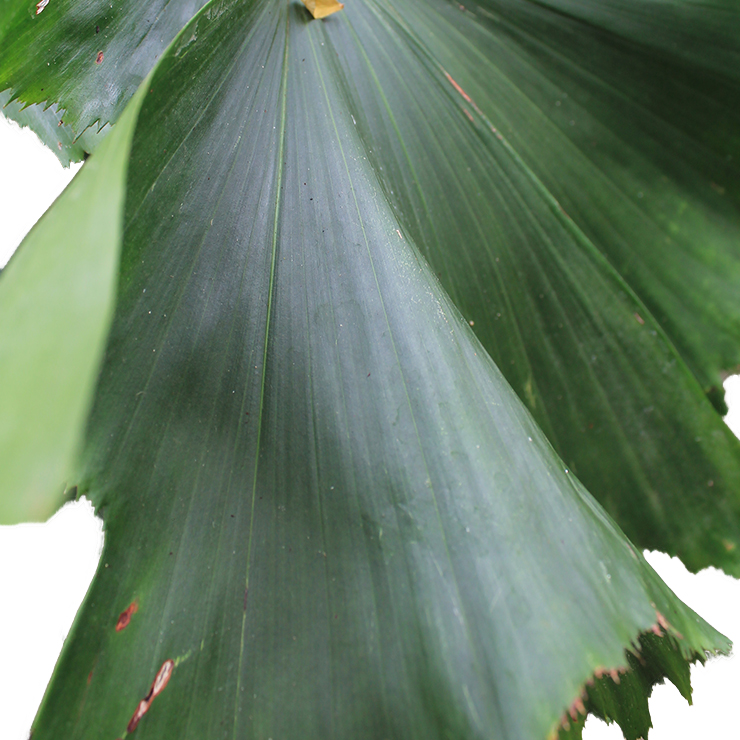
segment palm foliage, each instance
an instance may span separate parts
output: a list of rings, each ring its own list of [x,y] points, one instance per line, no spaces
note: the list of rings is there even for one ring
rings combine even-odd
[[[634,545],[676,553],[694,570],[710,564],[738,573],[740,454],[721,418],[721,374],[738,359],[738,7],[666,2],[586,2],[354,0],[341,12],[315,22],[302,5],[274,0],[98,4],[51,0],[33,11],[6,3],[0,16],[0,88],[17,101],[5,111],[25,118],[65,159],[96,149],[74,182],[33,231],[0,279],[3,425],[0,430],[2,506],[6,520],[52,512],[63,490],[89,495],[106,522],[102,566],[81,610],[37,719],[33,737],[304,737],[403,738],[579,736],[586,711],[619,722],[628,739],[646,735],[650,687],[667,676],[689,698],[688,664],[730,645],[662,585]]]

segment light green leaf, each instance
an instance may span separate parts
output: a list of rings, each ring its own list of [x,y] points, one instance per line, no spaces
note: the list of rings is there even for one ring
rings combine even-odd
[[[29,234],[0,277],[0,407],[0,519],[3,524],[46,519],[58,508],[80,447],[113,312],[129,148],[142,95],[138,95],[111,140],[100,151],[95,160],[88,163]]]

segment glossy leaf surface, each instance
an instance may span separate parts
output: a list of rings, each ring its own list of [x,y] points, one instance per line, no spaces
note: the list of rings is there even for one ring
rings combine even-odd
[[[638,545],[679,555],[693,571],[713,563],[734,574],[740,569],[740,473],[738,444],[703,397],[704,392],[722,410],[721,373],[739,364],[740,318],[736,286],[740,280],[738,195],[739,13],[734,4],[718,7],[679,2],[532,2],[501,0],[464,4],[404,0],[398,3],[358,4],[354,23],[339,21],[332,39],[347,108],[390,205],[486,348],[567,463]],[[100,66],[87,19],[106,9],[69,10],[52,0],[36,18],[7,15],[6,29],[16,29],[2,63],[8,85],[31,101],[50,94],[69,110],[61,131],[115,118],[142,75],[194,7],[167,3],[150,28],[140,18],[154,11],[127,0],[104,29],[107,46]],[[48,44],[57,62],[46,66],[23,50],[30,45]],[[52,146],[63,143],[44,122]],[[48,19],[64,12],[66,26]],[[212,3],[206,13],[219,14],[221,5]]]
[[[687,663],[728,643],[673,596],[560,460],[427,265],[385,173],[406,171],[369,145],[370,120],[386,105],[379,91],[356,107],[347,69],[370,59],[378,36],[390,30],[382,7],[357,3],[323,22],[312,21],[302,5],[266,1],[230,3],[204,12],[182,33],[149,82],[131,148],[117,308],[88,432],[80,483],[105,519],[107,536],[101,566],[66,647],[34,728],[34,738],[138,737],[531,738],[580,733],[583,708],[620,721],[630,739],[648,732],[647,695],[652,684],[667,675],[688,696]],[[454,175],[483,178],[484,164],[499,168],[486,197],[529,216],[524,224],[551,249],[553,266],[562,248],[617,308],[626,333],[636,333],[632,295],[618,296],[619,280],[574,229],[505,144],[469,125],[442,70],[428,64],[426,49],[405,45],[413,89],[440,101],[439,125],[453,127],[468,156],[452,160]]]
[[[560,454],[637,545],[678,554],[693,571],[714,564],[738,573],[740,482],[737,440],[716,415],[678,352],[705,379],[737,361],[740,221],[735,193],[732,206],[710,187],[707,171],[719,179],[727,164],[705,154],[701,170],[694,155],[678,158],[709,109],[690,96],[712,95],[728,120],[715,139],[703,134],[716,148],[733,145],[734,98],[701,83],[700,69],[689,75],[676,58],[656,64],[656,48],[631,46],[592,26],[528,3],[499,3],[495,23],[485,5],[409,2],[360,6],[356,27],[339,30],[334,43],[353,116],[390,201],[455,302]],[[661,106],[661,120],[627,95],[655,98],[669,79],[689,89],[674,107]],[[644,15],[634,6],[635,25],[656,26],[663,16],[657,11]],[[363,54],[343,54],[356,39],[362,40]],[[712,28],[707,26],[703,44],[710,44]],[[702,21],[692,15],[694,36]]]

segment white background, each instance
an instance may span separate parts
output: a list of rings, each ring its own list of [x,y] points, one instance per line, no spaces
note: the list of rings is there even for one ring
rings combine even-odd
[[[86,501],[66,506],[45,524],[29,524],[0,528],[0,734],[3,740],[25,740],[65,637],[97,567],[103,540],[101,524]],[[54,155],[27,129],[23,131],[0,116],[0,266],[4,265],[22,238],[68,182],[80,165],[64,170]],[[707,666],[693,668],[694,706],[690,707],[670,683],[656,688],[650,701],[654,729],[650,734],[651,740],[738,740],[740,736],[740,660],[734,657],[713,659]],[[731,639],[740,643],[740,583],[711,568],[696,575],[689,574],[679,561],[658,553],[646,553],[648,560],[680,598]],[[725,384],[730,412],[726,420],[740,437],[740,376],[733,376]],[[584,733],[585,740],[620,740],[621,733],[616,725],[609,727],[590,717]]]

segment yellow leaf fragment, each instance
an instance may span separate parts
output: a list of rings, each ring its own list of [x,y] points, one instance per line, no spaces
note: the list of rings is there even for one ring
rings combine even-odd
[[[334,0],[302,0],[305,5],[315,19],[320,19],[332,14],[344,8],[344,4]]]

